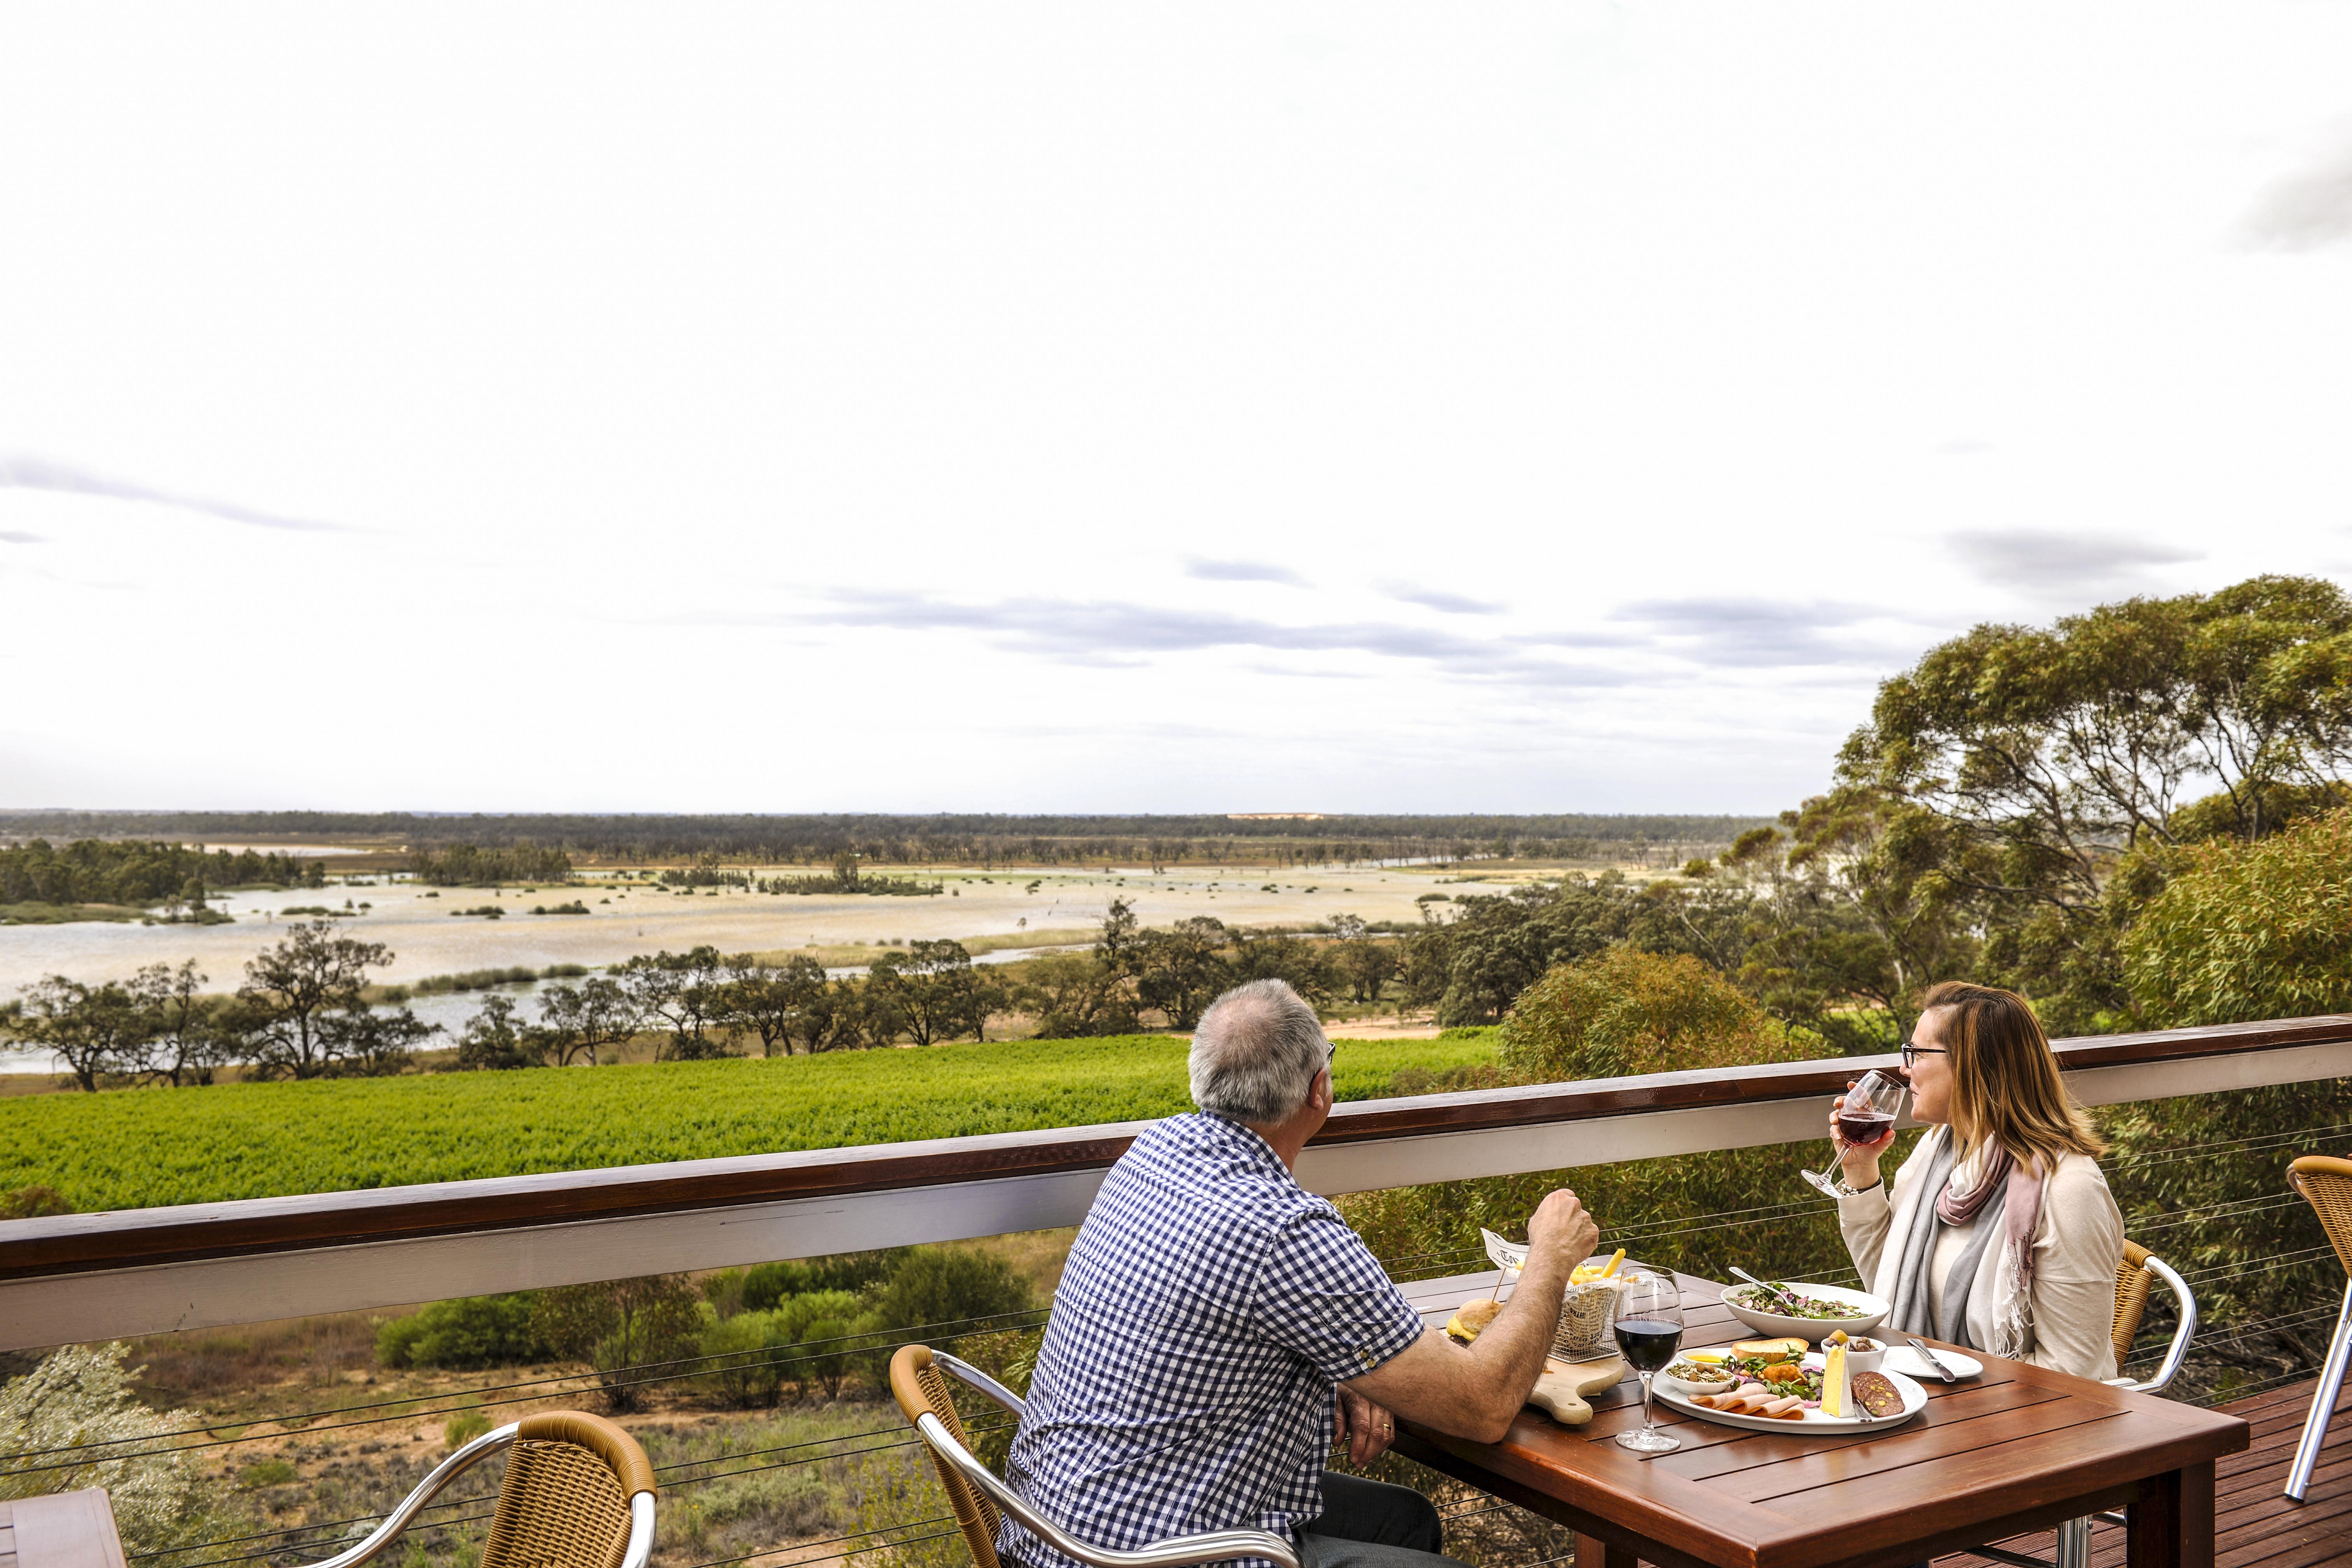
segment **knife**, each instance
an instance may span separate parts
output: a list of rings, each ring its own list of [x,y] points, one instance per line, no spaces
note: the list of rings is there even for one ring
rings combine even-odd
[[[1957,1381],[1955,1375],[1918,1337],[1906,1335],[1906,1342],[1920,1353],[1939,1375],[1944,1383],[1948,1384]]]

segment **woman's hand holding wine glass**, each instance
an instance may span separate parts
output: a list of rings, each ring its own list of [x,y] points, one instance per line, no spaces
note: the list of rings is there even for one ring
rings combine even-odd
[[[1845,1192],[1866,1190],[1879,1183],[1879,1160],[1893,1140],[1906,1089],[1903,1080],[1874,1069],[1852,1081],[1830,1111],[1830,1131],[1840,1165]],[[1841,1196],[1841,1184],[1825,1173],[1804,1171],[1800,1173],[1807,1182],[1828,1196]]]
[[[1849,1082],[1848,1092],[1834,1104],[1831,1111],[1832,1137],[1838,1146],[1840,1163],[1849,1186],[1858,1189],[1868,1188],[1881,1181],[1880,1160],[1895,1138],[1896,1117],[1893,1109],[1881,1110],[1856,1091],[1860,1085]],[[1871,1076],[1885,1081],[1884,1074]]]

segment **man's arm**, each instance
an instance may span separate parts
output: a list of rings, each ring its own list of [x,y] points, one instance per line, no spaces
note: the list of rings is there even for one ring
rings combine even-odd
[[[1550,1348],[1568,1278],[1574,1266],[1591,1254],[1599,1232],[1572,1192],[1562,1189],[1549,1195],[1529,1222],[1529,1256],[1513,1296],[1492,1323],[1466,1349],[1430,1331],[1384,1364],[1340,1386],[1402,1417],[1453,1435],[1485,1442],[1499,1441],[1530,1393]]]

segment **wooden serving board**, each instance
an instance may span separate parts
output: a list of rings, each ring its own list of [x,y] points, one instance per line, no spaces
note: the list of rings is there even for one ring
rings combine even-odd
[[[1559,1426],[1580,1426],[1590,1422],[1594,1412],[1584,1397],[1614,1385],[1626,1375],[1627,1366],[1621,1357],[1612,1356],[1599,1361],[1571,1363],[1548,1358],[1527,1403],[1550,1415]]]

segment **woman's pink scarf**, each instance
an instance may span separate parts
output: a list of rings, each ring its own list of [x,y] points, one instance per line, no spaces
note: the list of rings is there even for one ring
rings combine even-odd
[[[2009,1337],[2024,1345],[2032,1342],[2031,1289],[2033,1271],[2032,1243],[2043,1194],[2043,1177],[2038,1166],[2021,1165],[2006,1147],[1995,1142],[1986,1146],[1981,1173],[1964,1195],[1956,1194],[1948,1182],[1936,1198],[1937,1214],[1948,1224],[1959,1226],[1972,1221],[1996,1190],[2004,1190],[2004,1246],[2011,1258],[2016,1282],[2015,1294],[1997,1310],[1997,1315],[2013,1317]]]

